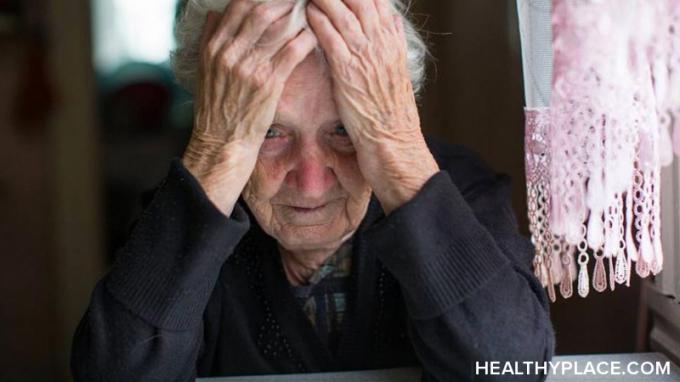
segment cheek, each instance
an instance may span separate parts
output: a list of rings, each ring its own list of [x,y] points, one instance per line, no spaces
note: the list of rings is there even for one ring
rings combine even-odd
[[[268,157],[260,155],[249,181],[244,190],[244,198],[249,204],[254,203],[268,203],[280,190],[287,171],[285,165],[285,161],[280,158]]]
[[[352,199],[358,200],[362,200],[369,197],[371,191],[369,186],[360,170],[355,153],[335,153],[333,163],[334,170],[339,182],[342,186],[350,195]]]
[[[345,208],[344,215],[351,230],[356,229],[365,215],[368,207],[372,190],[363,176],[361,172],[356,158],[356,154],[338,154],[335,166],[335,171],[339,182],[345,190],[349,194],[349,198],[346,203]]]

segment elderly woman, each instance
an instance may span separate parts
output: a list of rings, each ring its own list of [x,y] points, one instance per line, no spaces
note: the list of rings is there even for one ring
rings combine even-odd
[[[420,366],[425,380],[453,381],[475,379],[476,362],[497,361],[542,362],[553,357],[554,339],[545,294],[529,268],[533,245],[519,234],[510,203],[508,175],[494,173],[469,150],[424,139],[414,96],[422,83],[424,46],[397,0],[314,0],[308,1],[190,0],[178,28],[179,46],[174,58],[176,76],[195,93],[195,126],[184,156],[173,161],[169,172],[135,226],[114,267],[97,286],[88,309],[74,336],[72,371],[77,381],[183,381],[202,376],[313,372]],[[545,377],[531,372],[526,378],[537,380]]]

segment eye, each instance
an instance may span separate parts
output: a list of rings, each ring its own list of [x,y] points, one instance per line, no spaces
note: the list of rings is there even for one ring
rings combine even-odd
[[[265,134],[265,138],[260,149],[260,154],[271,157],[281,154],[285,150],[290,147],[293,140],[292,130],[282,125],[272,124]]]
[[[282,134],[280,130],[273,126],[267,130],[265,137],[265,139],[268,139],[280,137]]]
[[[343,125],[337,125],[329,131],[328,136],[328,141],[331,146],[336,150],[340,152],[346,153],[350,153],[354,152],[354,147],[349,135],[346,129]]]
[[[334,130],[334,134],[341,136],[348,136],[348,134],[344,126],[342,125],[337,125]]]

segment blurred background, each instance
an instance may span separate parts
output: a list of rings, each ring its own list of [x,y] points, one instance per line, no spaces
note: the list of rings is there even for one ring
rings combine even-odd
[[[174,46],[172,31],[180,4],[175,0],[0,0],[0,233],[2,260],[0,267],[0,381],[69,381],[68,362],[71,336],[85,309],[93,286],[111,264],[113,251],[124,242],[131,222],[141,210],[141,193],[155,185],[167,172],[171,158],[181,155],[191,130],[192,98],[174,83],[168,64],[168,53]],[[528,235],[523,148],[523,99],[521,57],[515,0],[419,0],[413,3],[413,16],[426,36],[432,50],[426,91],[420,103],[424,131],[450,142],[465,144],[480,153],[496,170],[513,176],[513,203],[523,234]],[[593,292],[586,300],[576,297],[551,304],[551,316],[557,333],[557,354],[648,351],[647,336],[650,327],[645,304],[640,301],[640,280],[634,276],[630,287],[603,294]]]

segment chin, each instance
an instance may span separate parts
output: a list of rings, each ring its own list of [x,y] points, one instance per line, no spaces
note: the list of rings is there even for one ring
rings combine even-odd
[[[279,244],[288,250],[293,251],[313,250],[337,247],[345,239],[346,239],[353,230],[345,225],[340,227],[334,224],[322,224],[324,225],[302,226],[288,225],[279,232],[275,232],[272,236],[279,242]]]
[[[364,205],[362,209],[356,209],[357,205],[347,203],[346,199],[338,199],[314,210],[302,210],[281,204],[271,204],[264,208],[250,208],[263,231],[276,240],[284,248],[290,251],[334,250],[344,241],[349,239],[358,226],[367,209],[368,203]]]

